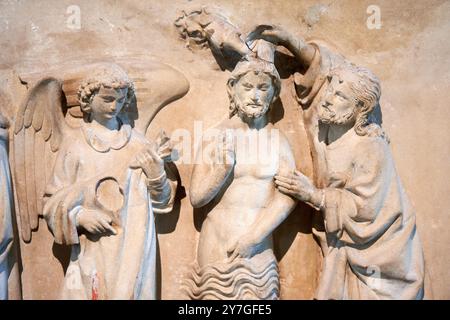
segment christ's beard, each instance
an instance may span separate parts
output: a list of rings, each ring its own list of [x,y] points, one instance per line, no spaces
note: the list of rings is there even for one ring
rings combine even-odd
[[[271,104],[266,104],[257,108],[253,108],[249,106],[244,106],[243,107],[241,103],[236,102],[236,106],[238,114],[241,118],[244,116],[251,119],[255,119],[259,118],[267,113],[269,109],[270,105]]]
[[[344,125],[354,121],[355,109],[350,110],[346,113],[338,115],[338,114],[325,108],[321,108],[320,112],[319,113],[319,120],[323,123],[327,124]]]

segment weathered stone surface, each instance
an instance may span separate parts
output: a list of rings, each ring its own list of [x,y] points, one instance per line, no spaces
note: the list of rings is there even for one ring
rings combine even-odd
[[[257,24],[280,24],[294,36],[325,42],[332,52],[340,53],[357,65],[366,67],[376,74],[381,83],[381,107],[383,114],[383,127],[391,140],[390,146],[398,175],[416,213],[418,233],[422,241],[425,260],[425,298],[450,299],[448,266],[449,220],[449,149],[447,93],[450,82],[450,45],[445,41],[450,25],[450,7],[447,1],[416,2],[404,1],[378,1],[381,15],[381,29],[369,29],[367,23],[371,1],[347,0],[325,4],[314,1],[217,1],[212,1],[244,36]],[[1,112],[13,125],[18,110],[27,93],[40,78],[51,75],[63,81],[68,71],[97,62],[118,63],[132,78],[162,64],[175,69],[189,82],[189,91],[183,98],[170,103],[155,116],[146,135],[148,140],[155,140],[162,128],[170,135],[184,128],[193,138],[220,121],[228,112],[229,103],[226,86],[231,70],[227,65],[219,65],[209,50],[185,47],[186,41],[179,38],[179,30],[173,24],[183,8],[211,5],[211,1],[136,1],[117,4],[106,1],[77,1],[80,12],[80,29],[74,21],[70,1],[23,2],[5,1],[0,2],[0,42],[2,49],[0,64],[0,86],[12,100],[12,105],[0,105]],[[175,160],[180,177],[178,192],[171,214],[156,216],[157,250],[156,257],[157,297],[164,299],[187,298],[181,287],[195,260],[202,220],[190,202],[192,165]],[[322,253],[312,234],[314,210],[305,204],[300,204],[274,232],[274,251],[279,267],[280,297],[290,299],[312,299],[317,289],[322,268]],[[57,299],[63,287],[64,273],[68,267],[70,248],[56,244],[44,220],[40,217],[38,230],[33,232],[29,243],[20,240],[21,271],[21,286],[24,299]],[[295,99],[293,71],[303,68],[284,49],[278,49],[285,54],[275,55],[275,64],[281,77],[280,103],[273,108],[272,114],[275,124],[286,136],[294,154],[296,168],[311,178],[314,174],[313,160],[303,119],[304,112]],[[142,93],[152,97],[154,83],[171,77],[155,77],[143,85],[150,91]],[[62,89],[72,93],[68,98],[74,99],[76,89],[68,85]],[[72,109],[69,116],[79,120],[81,110]],[[169,88],[170,84],[159,82],[161,87]]]

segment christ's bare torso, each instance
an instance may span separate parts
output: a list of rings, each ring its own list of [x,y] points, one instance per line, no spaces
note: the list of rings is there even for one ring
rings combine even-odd
[[[231,182],[225,189],[218,202],[209,213],[202,226],[198,249],[198,265],[203,266],[212,263],[223,261],[228,258],[227,251],[231,239],[235,239],[249,232],[262,210],[271,200],[277,191],[273,182],[273,178],[280,168],[280,155],[278,151],[272,152],[273,156],[263,152],[250,153],[237,149],[235,153],[236,161],[232,173]],[[269,234],[259,245],[259,252],[272,251],[272,238]],[[273,127],[269,126],[263,129],[270,135]]]

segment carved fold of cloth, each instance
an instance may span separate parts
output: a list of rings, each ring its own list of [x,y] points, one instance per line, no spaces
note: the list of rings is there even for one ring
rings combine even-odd
[[[12,221],[13,205],[12,201],[13,197],[12,193],[7,152],[7,130],[0,127],[0,300],[4,300],[8,298],[8,284],[10,264],[9,257],[12,252],[13,242],[13,232]]]
[[[196,263],[191,274],[185,281],[186,290],[190,298],[194,300],[275,300],[279,298],[280,289],[279,278],[279,274],[277,262],[273,254],[270,250],[266,251],[249,259],[238,258],[230,262],[224,261],[206,265],[201,267]]]
[[[313,232],[319,238],[324,256],[323,267],[316,295],[316,299],[422,299],[424,292],[424,262],[421,242],[417,232],[415,214],[395,167],[395,163],[387,141],[381,137],[356,134],[355,130],[350,130],[334,143],[327,145],[319,138],[320,134],[317,110],[328,89],[327,78],[333,69],[346,67],[351,64],[343,57],[318,44],[311,43],[316,49],[316,54],[306,73],[296,77],[296,89],[298,100],[304,109],[305,125],[311,145],[317,185],[323,189],[325,193],[323,210],[324,222],[323,228],[313,228]]]
[[[171,189],[168,195],[161,187],[156,190],[148,190],[149,181],[141,169],[130,169],[129,164],[133,156],[141,152],[148,142],[144,136],[134,130],[128,130],[124,125],[117,134],[118,139],[122,135],[122,144],[112,148],[105,144],[101,145],[90,139],[88,135],[69,141],[61,147],[54,168],[52,178],[46,189],[44,216],[57,244],[72,245],[71,260],[66,273],[62,298],[82,300],[87,299],[99,300],[114,299],[156,299],[156,233],[154,221],[154,212],[161,213],[169,212],[172,207],[176,184],[170,185]],[[76,217],[83,209],[89,212],[96,211],[111,215],[117,234],[94,235],[84,232],[80,233],[76,225]]]

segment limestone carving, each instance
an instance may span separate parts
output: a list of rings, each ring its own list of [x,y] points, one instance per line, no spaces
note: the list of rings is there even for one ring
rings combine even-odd
[[[288,215],[295,206],[294,200],[276,191],[273,179],[277,172],[291,172],[295,166],[292,150],[286,138],[270,122],[268,111],[280,94],[281,80],[273,62],[273,46],[266,42],[250,47],[244,42],[238,29],[223,16],[211,14],[204,8],[184,15],[175,22],[186,41],[201,41],[210,47],[219,64],[225,56],[237,56],[242,59],[233,67],[227,86],[230,103],[229,117],[210,130],[217,133],[215,139],[205,142],[199,155],[204,157],[194,163],[190,186],[190,201],[194,208],[206,208],[207,216],[202,224],[194,269],[186,281],[189,296],[194,299],[278,299],[280,294],[278,265],[273,251],[272,232]],[[248,145],[261,146],[261,140],[265,140],[268,150],[249,150]]]
[[[236,53],[242,56],[249,52],[249,50],[244,41],[238,28],[226,17],[222,14],[218,8],[201,7],[203,8],[195,8],[188,10],[183,10],[175,22],[175,26],[177,27],[181,37],[186,41],[186,46],[192,49],[198,47],[205,48],[209,47],[214,54],[222,55],[225,53]]]
[[[388,140],[381,126],[379,99],[381,92],[379,79],[369,70],[353,64],[341,56],[316,43],[306,43],[303,39],[295,38],[280,27],[267,25],[255,27],[246,40],[263,39],[288,48],[307,69],[305,74],[296,73],[295,87],[299,102],[305,110],[305,120],[313,149],[316,178],[314,182],[298,171],[291,174],[278,174],[275,181],[279,191],[301,201],[307,202],[316,208],[323,217],[324,232],[317,231],[324,254],[324,263],[317,295],[318,299],[421,299],[423,294],[424,264],[421,243],[416,229],[415,214],[396,171]]]
[[[10,268],[10,263],[9,259],[13,244],[13,227],[12,223],[13,205],[13,197],[12,192],[8,158],[8,135],[9,121],[0,112],[0,300],[8,299],[8,283]]]
[[[196,299],[275,299],[279,297],[279,280],[277,262],[273,252],[272,241],[272,232],[287,216],[296,204],[292,199],[276,191],[273,177],[278,172],[291,172],[295,165],[292,151],[286,138],[281,134],[270,140],[273,144],[271,152],[245,152],[240,137],[249,137],[250,144],[259,142],[255,138],[252,142],[251,136],[258,136],[260,140],[278,132],[269,121],[268,112],[271,105],[278,96],[280,88],[280,79],[273,63],[251,57],[244,57],[234,70],[228,82],[230,102],[230,116],[215,128],[220,134],[213,147],[206,145],[205,149],[212,150],[211,163],[199,163],[194,165],[191,182],[190,199],[193,207],[200,207],[210,204],[212,207],[203,223],[198,246],[197,264],[189,282],[190,296]]]
[[[16,116],[14,132],[14,165],[15,181],[27,181],[26,185],[17,183],[17,194],[19,201],[21,234],[25,241],[30,240],[32,230],[37,227],[39,214],[43,214],[57,244],[72,245],[71,261],[66,273],[62,297],[69,299],[156,299],[156,237],[153,213],[169,213],[173,205],[176,187],[176,178],[169,168],[171,150],[168,139],[163,134],[156,142],[147,140],[144,134],[156,110],[169,100],[187,92],[186,80],[179,73],[172,84],[173,97],[160,93],[158,104],[136,108],[133,82],[122,68],[112,63],[100,63],[77,69],[78,80],[65,82],[53,77],[47,77],[40,80],[30,89]],[[78,125],[70,125],[66,120],[63,112],[74,103],[79,105],[83,116]],[[130,122],[134,111],[139,113],[139,122],[132,126]],[[76,100],[74,98],[74,87],[78,87]]]
[[[152,1],[132,0],[112,6],[105,1],[55,5],[50,2],[3,1],[0,5],[2,52],[0,63],[0,299],[255,299],[448,299],[448,214],[448,139],[442,138],[448,128],[445,117],[449,75],[447,33],[450,1],[432,0],[433,5],[400,1],[390,10],[388,1],[373,4],[350,0],[342,8],[337,2],[299,1],[209,1],[207,6],[199,6],[197,1]],[[186,306],[177,312],[187,314],[213,310]],[[190,79],[190,84],[184,75],[160,60],[179,67]],[[163,111],[159,110],[186,95]]]

